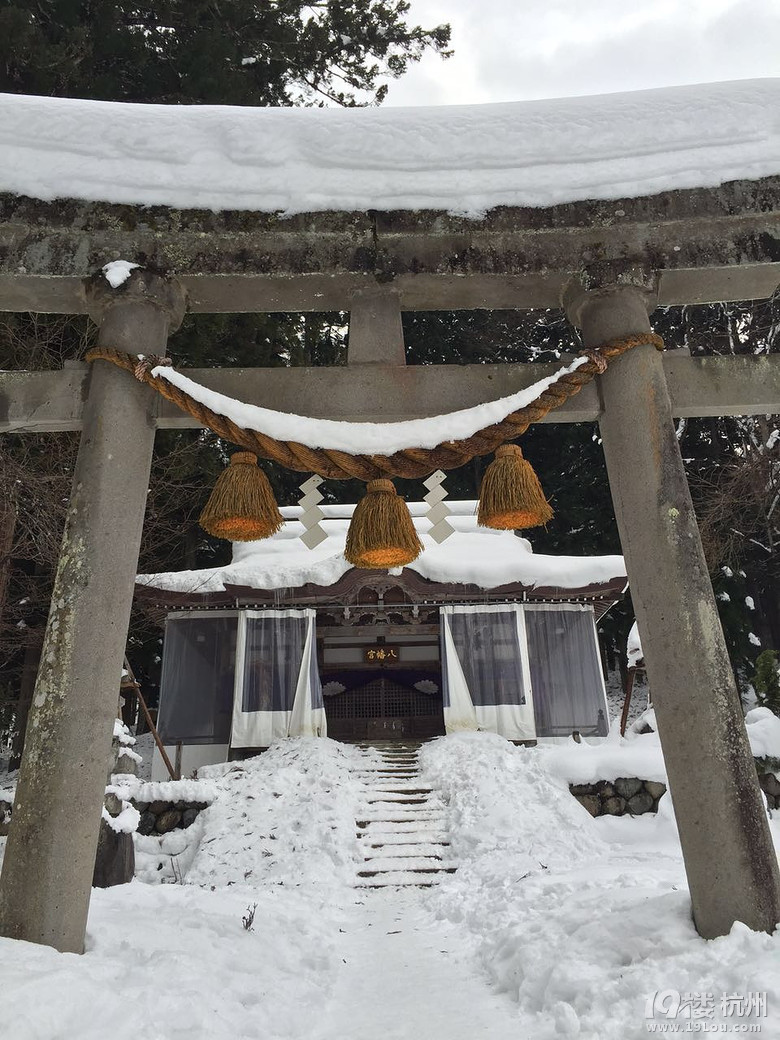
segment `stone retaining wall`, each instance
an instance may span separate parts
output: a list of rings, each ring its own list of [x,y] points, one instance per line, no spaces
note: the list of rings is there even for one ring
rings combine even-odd
[[[638,815],[657,811],[659,800],[667,791],[666,785],[660,782],[648,781],[635,778],[619,778],[612,782],[601,781],[591,784],[570,784],[570,791],[574,796],[593,816],[608,815],[620,816],[625,814]],[[758,778],[761,789],[765,795],[769,810],[780,809],[780,781],[774,772],[758,772]]]
[[[666,785],[660,782],[622,777],[610,782],[602,780],[592,784],[570,785],[570,791],[579,802],[595,817],[602,815],[620,816],[625,814],[638,815],[657,811],[659,801],[667,791]]]
[[[131,803],[141,814],[138,830],[141,835],[164,834],[176,829],[185,829],[192,825],[200,812],[208,806],[208,802],[170,801],[158,801],[147,803],[132,799]],[[0,796],[0,836],[7,836],[11,817],[12,801]]]
[[[12,806],[12,799],[0,795],[0,836],[8,836]]]
[[[780,808],[780,781],[774,772],[759,772],[758,777],[760,786],[766,796],[769,809],[776,809]]]
[[[201,811],[209,806],[207,802],[169,801],[156,801],[149,803],[132,800],[132,804],[141,814],[137,832],[142,835],[163,834],[176,829],[186,829],[192,825]]]

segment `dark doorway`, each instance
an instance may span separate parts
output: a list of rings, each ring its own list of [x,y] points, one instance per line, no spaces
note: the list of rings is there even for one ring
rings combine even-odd
[[[339,740],[386,740],[430,737],[445,734],[440,676],[436,676],[437,681],[428,674],[424,677],[418,672],[407,675],[397,672],[377,671],[360,677],[361,681],[355,686],[355,674],[349,675],[350,689],[340,682],[338,675],[330,674],[323,677],[324,690],[329,683],[333,689],[342,684],[343,690],[324,696],[329,737]]]

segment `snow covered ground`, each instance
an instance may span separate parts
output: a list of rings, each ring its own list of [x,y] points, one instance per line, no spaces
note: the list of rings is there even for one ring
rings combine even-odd
[[[277,211],[437,209],[477,216],[496,206],[544,206],[586,199],[636,197],[675,188],[712,187],[733,179],[752,179],[780,173],[780,79],[764,79],[550,100],[485,105],[409,108],[328,108],[260,109],[192,105],[133,105],[55,98],[0,95],[0,189],[45,200],[67,197],[119,203],[159,204],[183,208]]]
[[[361,858],[354,822],[367,812],[362,775],[376,753],[317,739],[282,741],[260,758],[204,770],[218,797],[201,815],[200,841],[181,884],[161,870],[153,880],[93,893],[86,956],[60,955],[47,948],[0,940],[3,1035],[16,1040],[181,1040],[304,1038],[308,1040],[468,1040],[544,1040],[555,1037],[630,1040],[648,1035],[646,1005],[657,991],[712,995],[716,1015],[707,1026],[761,1024],[760,1037],[780,1038],[780,940],[736,926],[730,936],[706,943],[693,930],[674,820],[666,797],[658,816],[592,819],[570,794],[555,764],[568,749],[516,748],[495,735],[473,733],[442,738],[421,748],[421,778],[445,803],[452,854],[460,868],[435,887],[373,890],[354,887]],[[719,1018],[722,994],[747,994],[766,993],[766,1016]],[[241,922],[257,903],[251,931]]]
[[[762,1024],[761,1036],[780,1037],[780,934],[770,937],[737,925],[729,936],[708,943],[697,936],[690,919],[687,889],[670,801],[664,797],[658,816],[591,819],[546,767],[546,757],[560,753],[555,749],[515,749],[491,734],[451,737],[428,746],[422,752],[425,779],[439,783],[449,798],[453,822],[453,849],[462,867],[433,893],[429,906],[437,916],[459,923],[472,940],[474,955],[494,985],[518,1005],[521,1037],[583,1037],[613,1040],[647,1036],[646,1000],[659,990],[715,995],[716,1015],[708,1026],[726,1021],[718,1013],[722,993],[766,992],[768,1017],[751,1021]],[[773,821],[774,838],[780,840],[780,827]]]

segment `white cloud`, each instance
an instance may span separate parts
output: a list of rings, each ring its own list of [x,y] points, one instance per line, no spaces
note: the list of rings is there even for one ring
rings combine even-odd
[[[409,18],[429,27],[447,20],[452,24],[454,57],[445,62],[431,54],[391,87],[388,101],[390,105],[475,103],[589,94],[723,80],[780,76],[780,3],[776,0],[658,0],[652,5],[628,5],[622,0],[467,0],[412,0]]]

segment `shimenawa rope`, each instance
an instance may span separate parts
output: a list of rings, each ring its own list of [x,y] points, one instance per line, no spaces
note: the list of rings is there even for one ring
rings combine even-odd
[[[388,455],[353,455],[338,449],[312,448],[294,441],[280,441],[260,431],[243,429],[227,417],[213,411],[162,377],[152,376],[152,369],[161,364],[171,364],[164,358],[143,358],[107,347],[92,348],[86,355],[86,361],[106,360],[131,373],[217,435],[265,458],[274,461],[291,470],[314,473],[329,479],[358,479],[367,481],[390,477],[421,478],[438,469],[448,470],[460,467],[473,458],[491,453],[501,444],[517,439],[533,423],[538,421],[577,393],[597,375],[603,373],[610,361],[636,346],[650,344],[662,351],[664,342],[656,333],[647,332],[612,341],[597,348],[582,352],[587,359],[576,371],[563,374],[531,403],[463,440],[444,442],[431,449],[409,448]]]

